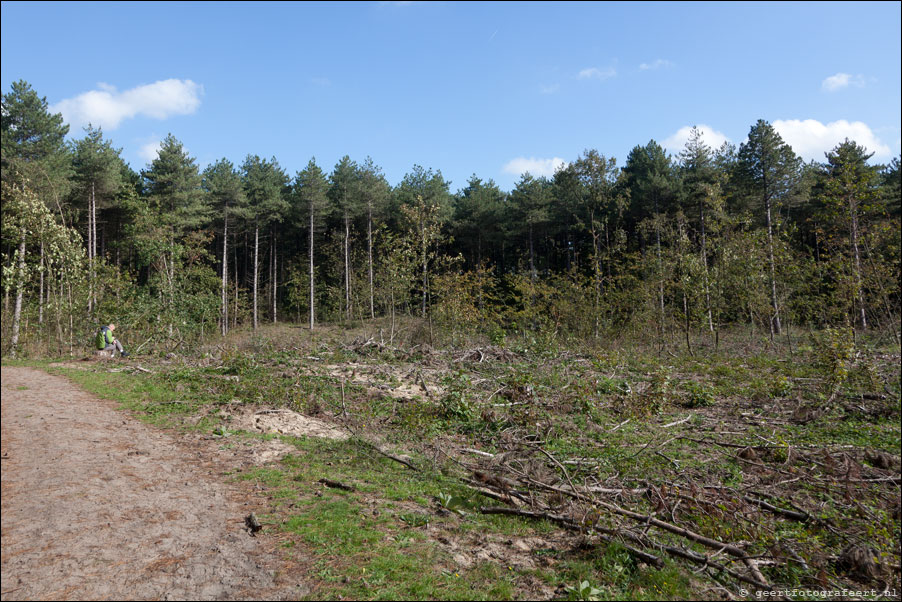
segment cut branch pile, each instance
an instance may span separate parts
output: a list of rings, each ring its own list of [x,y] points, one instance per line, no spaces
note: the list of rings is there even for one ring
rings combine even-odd
[[[496,454],[464,447],[455,461],[470,472],[463,481],[476,492],[504,505],[481,505],[480,513],[512,515],[551,522],[562,528],[587,534],[601,542],[617,542],[640,562],[662,567],[663,555],[697,566],[696,573],[704,572],[717,581],[729,579],[763,590],[802,586],[806,583],[780,583],[764,575],[763,568],[791,567],[792,574],[801,574],[808,585],[822,587],[839,585],[826,581],[825,562],[850,578],[842,588],[885,585],[898,578],[898,566],[882,562],[858,523],[820,516],[820,508],[802,508],[792,503],[787,484],[826,488],[841,494],[854,506],[856,487],[878,488],[877,497],[898,496],[898,469],[897,458],[867,454],[871,467],[855,460],[852,453],[833,453],[825,449],[791,449],[781,446],[748,447],[695,438],[694,442],[711,445],[750,468],[742,486],[694,482],[688,476],[684,482],[665,481],[624,484],[611,477],[601,482],[596,465],[581,460],[560,460],[540,445],[524,440]],[[849,553],[824,555],[822,550],[781,535],[785,521],[821,532],[825,538],[841,541]],[[797,464],[807,465],[809,470],[799,470]],[[792,473],[793,479],[780,478]]]

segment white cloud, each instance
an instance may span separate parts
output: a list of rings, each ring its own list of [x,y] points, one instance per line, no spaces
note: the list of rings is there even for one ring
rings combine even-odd
[[[542,94],[553,94],[560,90],[560,84],[553,84],[547,86],[543,85],[539,87]]]
[[[149,164],[153,162],[157,158],[161,145],[161,140],[155,139],[142,145],[138,151],[138,155]]]
[[[566,161],[558,157],[548,159],[529,157],[531,158],[519,157],[510,161],[502,168],[504,172],[512,175],[519,176],[527,172],[536,177],[551,177],[560,167],[568,165]]]
[[[824,161],[824,155],[847,138],[862,146],[879,158],[892,156],[892,152],[889,146],[880,141],[868,125],[860,121],[850,122],[843,120],[823,124],[816,120],[809,119],[805,120],[775,120],[772,125],[780,135],[793,149],[796,153],[806,160]]]
[[[865,79],[863,75],[852,75],[845,73],[838,73],[829,77],[828,77],[822,81],[822,89],[832,92],[851,86],[860,87],[865,87]]]
[[[639,65],[639,69],[644,71],[647,70],[656,70],[662,68],[670,67],[674,64],[670,61],[665,59],[658,59],[651,63],[643,63]]]
[[[726,135],[705,124],[698,124],[696,127],[700,130],[702,137],[702,141],[713,150],[717,150],[725,142],[731,141]],[[692,126],[684,126],[671,136],[662,141],[663,147],[674,153],[678,153],[683,150],[690,136]]]
[[[114,86],[103,83],[98,84],[99,89],[86,92],[76,97],[64,100],[50,107],[51,112],[60,112],[68,124],[75,126],[83,126],[89,124],[108,130],[114,130],[125,120],[141,115],[162,120],[174,115],[186,115],[194,113],[200,105],[204,87],[189,80],[168,79],[118,92]]]
[[[577,75],[578,79],[592,79],[605,80],[616,76],[617,72],[613,67],[609,67],[602,69],[592,67],[581,70]]]

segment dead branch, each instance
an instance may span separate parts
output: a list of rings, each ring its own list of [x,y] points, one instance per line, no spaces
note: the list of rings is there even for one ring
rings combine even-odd
[[[467,484],[469,488],[492,499],[514,506],[520,506],[521,502],[519,498],[508,495],[503,495],[483,486],[479,482],[468,479],[463,479],[463,482]]]
[[[654,526],[686,538],[705,546],[716,550],[723,551],[737,558],[746,558],[746,551],[731,544],[721,542],[707,537],[676,525],[662,521],[652,516],[637,513],[621,508],[617,505],[607,502],[597,501],[598,505],[615,513],[632,519],[643,524]]]
[[[362,442],[373,449],[373,450],[389,459],[399,463],[414,471],[419,472],[419,469],[407,460],[399,456],[394,455],[385,451],[379,446],[372,442],[362,439],[358,439]]]
[[[660,426],[664,429],[672,427],[689,421],[694,415],[690,414],[682,419]]]
[[[469,448],[461,448],[459,451],[489,458],[493,458],[496,456],[490,453],[475,449]]]
[[[607,432],[611,433],[615,431],[629,423],[632,420],[628,418],[611,429]]]
[[[539,520],[548,520],[570,530],[582,532],[586,530],[579,523],[568,517],[549,513],[539,512],[509,508],[495,507],[480,507],[480,513],[485,514],[495,514],[519,516]],[[631,554],[635,556],[642,561],[659,568],[663,566],[663,561],[658,557],[623,543],[621,540],[616,542],[622,546]],[[614,538],[603,535],[599,533],[597,537],[609,543],[614,542]],[[604,530],[615,535],[616,531]]]
[[[323,484],[331,488],[339,489],[351,492],[356,491],[354,487],[344,484],[340,482],[324,478],[320,478],[318,482]]]

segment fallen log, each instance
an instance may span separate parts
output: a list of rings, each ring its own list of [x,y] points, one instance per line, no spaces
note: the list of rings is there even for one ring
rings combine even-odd
[[[339,482],[324,478],[320,478],[318,482],[327,486],[328,487],[347,491],[352,492],[357,490],[353,487]]]

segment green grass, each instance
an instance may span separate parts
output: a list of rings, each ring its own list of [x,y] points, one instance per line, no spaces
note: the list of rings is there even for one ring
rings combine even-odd
[[[65,376],[85,390],[104,398],[118,402],[122,408],[131,410],[137,418],[147,423],[162,427],[171,427],[184,424],[183,418],[194,414],[204,405],[204,401],[174,389],[165,377],[154,375],[141,375],[122,373],[112,373],[98,369],[87,369],[57,368],[48,368],[51,373]],[[207,421],[194,426],[203,429],[210,427]]]
[[[787,479],[812,467],[797,459],[785,465],[790,448],[816,449],[843,446],[900,454],[898,365],[864,363],[843,384],[839,400],[805,423],[793,421],[790,410],[803,403],[821,405],[828,396],[823,368],[812,346],[789,357],[767,352],[664,355],[642,350],[585,352],[578,362],[557,360],[546,345],[524,345],[513,362],[447,364],[436,384],[444,386],[444,397],[397,401],[355,384],[329,374],[323,366],[347,361],[366,366],[357,374],[398,363],[396,373],[374,375],[372,382],[398,383],[417,357],[400,362],[388,354],[359,355],[326,342],[305,351],[278,349],[259,336],[252,352],[225,351],[215,364],[155,366],[155,374],[110,373],[105,365],[92,365],[88,371],[52,368],[95,394],[114,400],[154,425],[229,430],[221,446],[238,446],[277,436],[237,432],[213,418],[195,419],[221,404],[236,400],[290,408],[305,413],[350,413],[357,427],[411,453],[420,443],[446,449],[466,446],[494,452],[510,449],[506,436],[531,437],[558,459],[587,458],[591,465],[569,468],[571,478],[610,478],[625,485],[652,482],[716,483],[728,487],[754,486],[768,466]],[[477,505],[497,505],[461,484],[462,468],[450,461],[415,458],[422,471],[416,473],[386,458],[359,440],[333,441],[278,436],[297,449],[275,465],[235,472],[231,477],[261,485],[270,505],[260,517],[269,532],[279,533],[286,554],[310,564],[311,599],[514,599],[538,595],[576,599],[594,587],[599,599],[690,599],[705,594],[706,580],[667,560],[661,570],[640,564],[620,546],[572,540],[527,554],[536,566],[506,566],[501,560],[460,567],[442,538],[458,542],[505,541],[526,537],[555,539],[561,533],[554,524],[475,512]],[[685,524],[712,537],[750,542],[751,551],[763,553],[783,541],[796,542],[808,561],[840,551],[846,542],[816,525],[770,519],[763,529],[724,502],[723,508],[698,508],[685,501],[678,512]],[[774,498],[778,506],[797,501],[842,528],[867,529],[867,540],[898,563],[899,522],[877,498],[864,496],[856,501],[863,510],[852,510],[833,489],[799,483],[796,499]],[[721,448],[709,442],[714,439],[750,447],[776,442],[754,471],[736,457],[737,448]],[[846,398],[875,391],[875,378],[896,394],[859,412]],[[763,570],[776,583],[795,584],[807,577],[790,564]],[[632,499],[630,508],[647,513],[656,510],[649,500]],[[352,485],[351,492],[323,487],[321,477]],[[659,540],[685,546],[673,536],[658,534]],[[450,499],[461,513],[442,511]],[[867,414],[882,402],[886,415]],[[690,421],[666,428],[662,426],[692,415]],[[323,360],[304,364],[308,352]],[[698,444],[684,437],[709,440]]]

